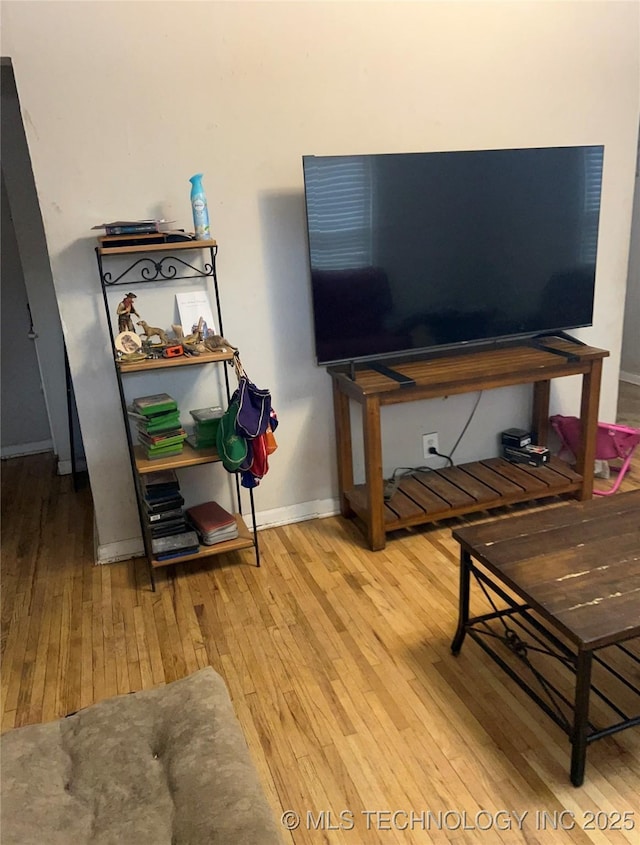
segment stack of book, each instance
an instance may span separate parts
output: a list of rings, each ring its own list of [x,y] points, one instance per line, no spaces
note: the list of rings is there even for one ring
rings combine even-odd
[[[200,548],[197,535],[186,518],[183,508],[184,500],[181,494],[178,479],[174,470],[164,470],[142,475],[140,479],[154,557],[158,560],[165,560],[197,552]]]
[[[195,422],[194,430],[187,438],[187,442],[195,449],[202,449],[215,447],[216,443],[216,435],[223,412],[222,407],[211,407],[199,409],[191,410],[190,413]]]
[[[128,413],[137,420],[138,440],[144,450],[146,458],[150,460],[165,458],[181,454],[185,440],[187,435],[180,423],[180,414],[176,401],[165,393],[136,398],[133,402]]]
[[[238,536],[238,527],[234,516],[223,508],[215,501],[210,501],[189,508],[186,512],[190,521],[204,545],[213,545],[217,543],[234,539]]]
[[[165,470],[151,473],[140,476],[140,480],[146,512],[147,521],[152,539],[178,534],[189,529],[183,508],[184,500],[180,492],[178,479],[174,470]]]
[[[173,221],[160,220],[156,219],[139,219],[137,220],[116,220],[93,226],[93,230],[103,229],[106,236],[131,235],[138,234],[138,235],[162,232],[169,230],[173,224]]]

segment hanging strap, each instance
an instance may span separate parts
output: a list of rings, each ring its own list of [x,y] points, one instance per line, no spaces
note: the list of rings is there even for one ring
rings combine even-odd
[[[238,349],[234,353],[233,364],[236,374],[239,383],[241,378],[246,376],[243,366],[241,362]]]

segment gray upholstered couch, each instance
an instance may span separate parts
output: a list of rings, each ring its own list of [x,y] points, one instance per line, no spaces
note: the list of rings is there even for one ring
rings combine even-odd
[[[278,829],[252,763],[223,680],[211,667],[164,687],[109,699],[56,722],[16,729],[2,735],[0,766],[2,797],[0,826],[2,845],[163,845],[200,845],[207,843],[230,845],[281,845]]]

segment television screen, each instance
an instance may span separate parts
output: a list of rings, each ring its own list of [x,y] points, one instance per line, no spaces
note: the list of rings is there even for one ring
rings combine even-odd
[[[592,324],[603,152],[602,145],[545,148],[343,156],[304,156],[303,162],[316,354],[318,365],[555,333]]]

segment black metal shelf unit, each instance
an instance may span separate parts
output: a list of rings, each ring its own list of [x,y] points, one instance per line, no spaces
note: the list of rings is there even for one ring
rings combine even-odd
[[[95,248],[108,329],[114,354],[114,363],[136,494],[138,513],[152,589],[155,590],[154,569],[160,567],[254,547],[256,564],[260,567],[260,559],[253,490],[249,488],[251,531],[244,523],[241,490],[238,475],[234,475],[237,510],[235,516],[239,532],[237,538],[210,546],[201,546],[197,553],[160,561],[154,558],[144,504],[140,477],[146,473],[164,469],[182,469],[193,466],[221,462],[216,449],[194,450],[185,444],[182,454],[154,461],[146,460],[133,441],[128,420],[127,405],[123,381],[129,373],[153,373],[179,369],[186,366],[223,366],[225,393],[228,405],[231,393],[227,364],[233,363],[234,353],[230,351],[211,352],[192,358],[154,359],[123,363],[117,360],[115,354],[115,336],[112,324],[107,291],[114,286],[163,285],[175,281],[193,279],[209,279],[212,285],[220,334],[224,336],[222,314],[216,270],[217,245],[215,241],[191,241],[187,242],[121,246],[107,246],[103,244]],[[105,269],[105,264],[113,256],[130,257],[132,262],[114,272]],[[197,264],[180,256],[195,250],[207,256]]]

